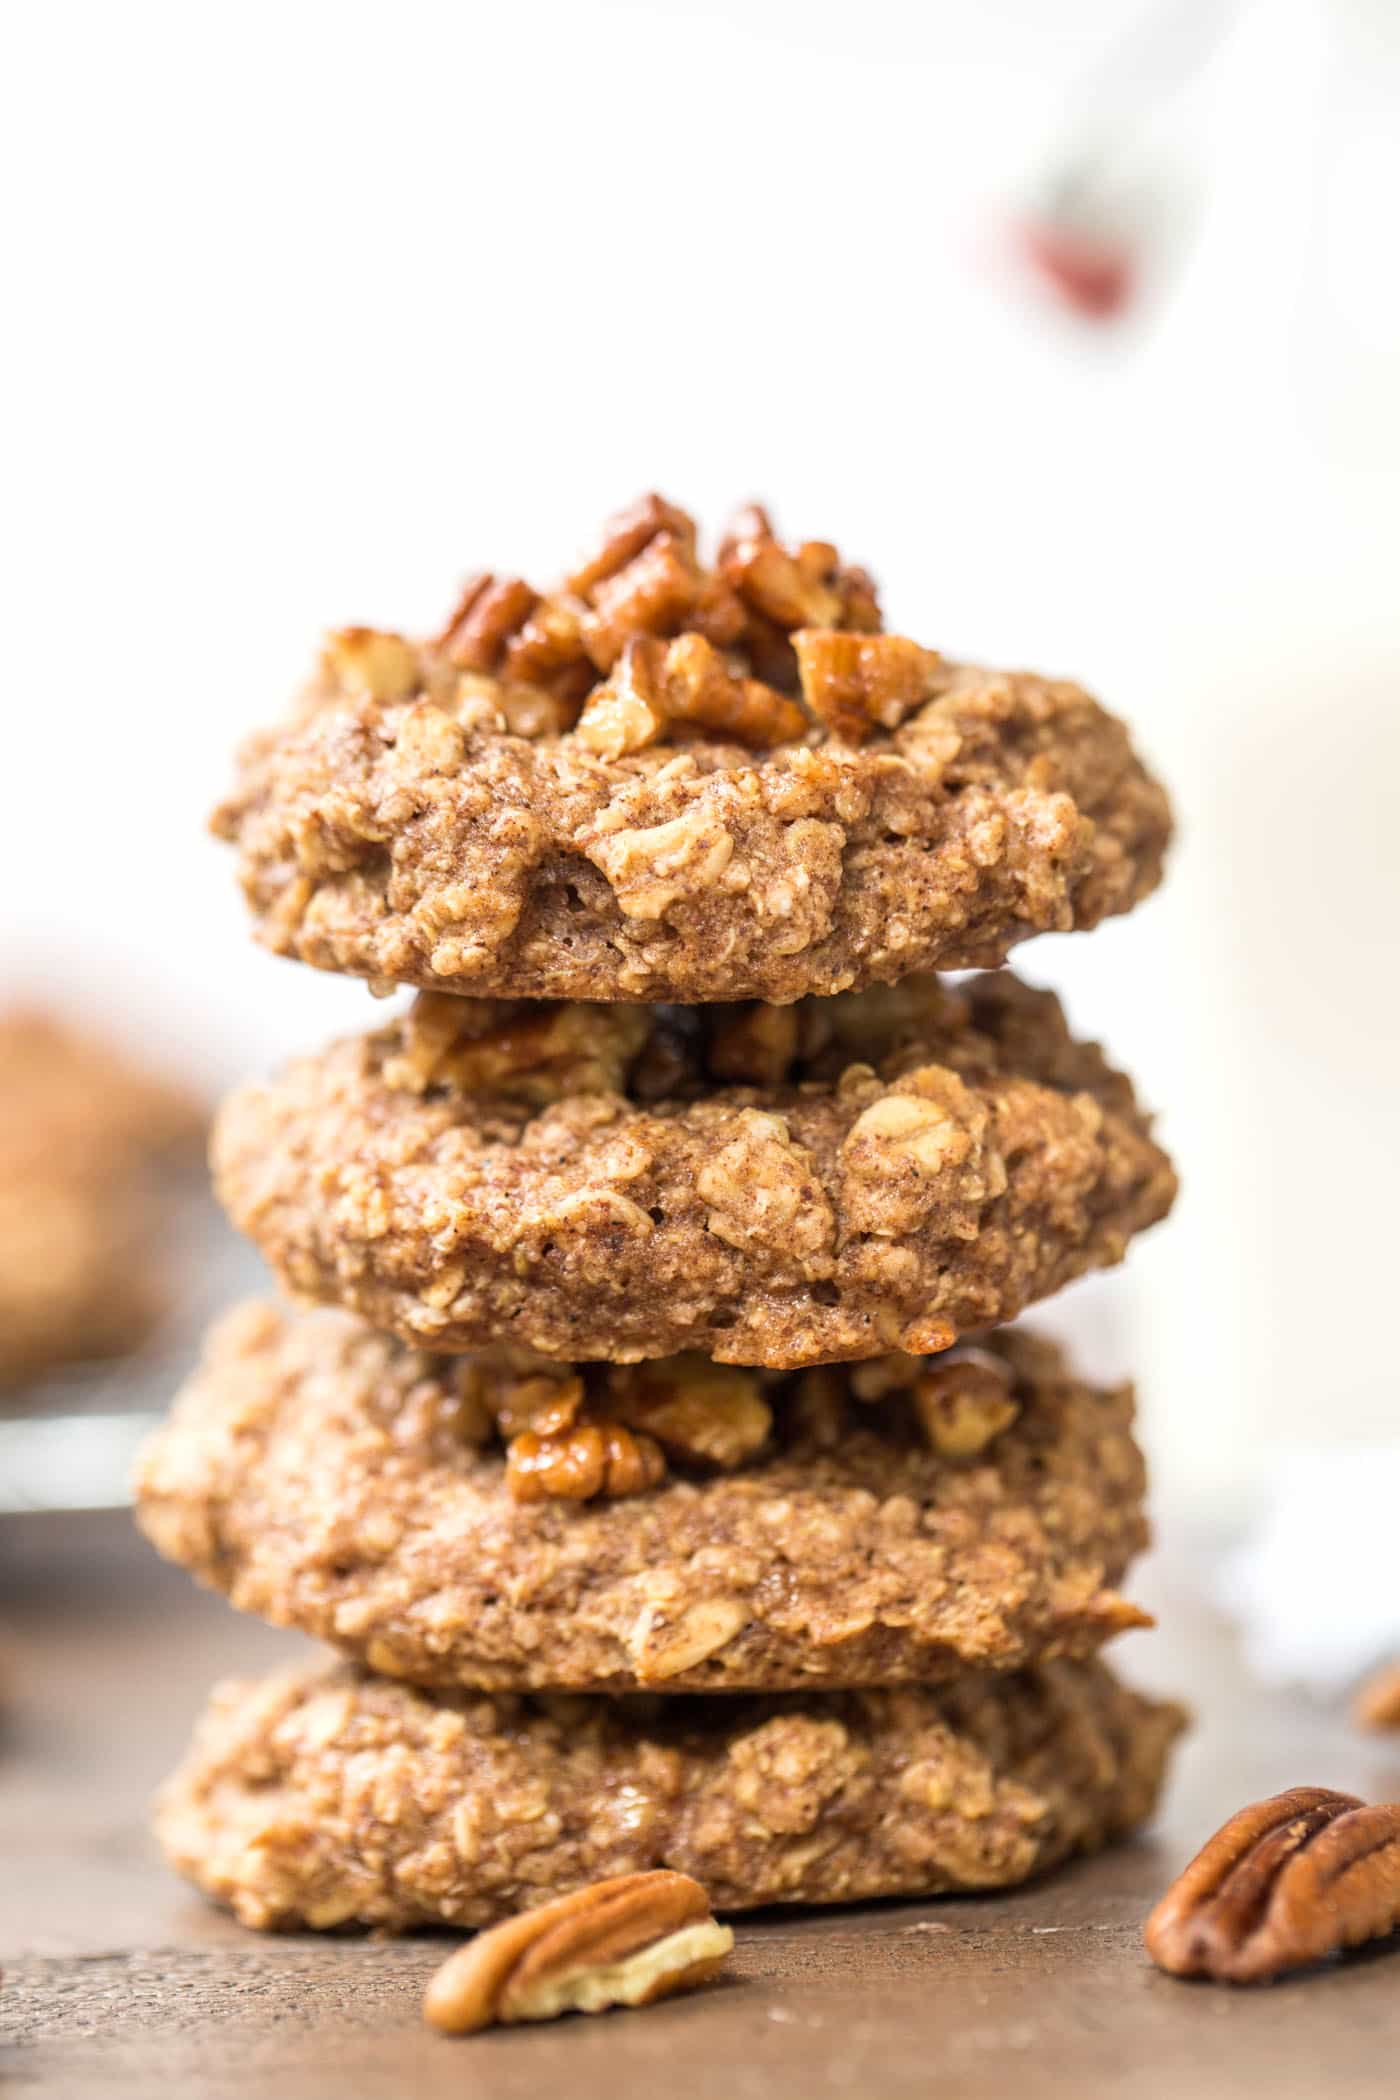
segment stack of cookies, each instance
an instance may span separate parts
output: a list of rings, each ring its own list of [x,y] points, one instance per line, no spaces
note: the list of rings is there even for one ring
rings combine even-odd
[[[216,828],[235,843],[259,936],[276,952],[419,994],[405,1014],[230,1100],[213,1143],[220,1196],[303,1309],[255,1304],[227,1319],[141,1468],[140,1519],[158,1548],[246,1609],[325,1639],[340,1658],[219,1693],[158,1813],[172,1862],[256,1927],[482,1925],[599,1876],[669,1866],[694,1874],[723,1908],[1004,1887],[1126,1831],[1150,1812],[1180,1715],[1118,1684],[1098,1651],[1142,1616],[1117,1588],[1147,1534],[1130,1394],[1080,1380],[1052,1344],[1002,1324],[1086,1270],[1111,1263],[1171,1206],[1175,1179],[1127,1080],[1069,1032],[1055,999],[996,969],[1016,941],[1130,909],[1159,879],[1170,814],[1119,724],[1074,684],[980,670],[883,631],[873,584],[825,542],[784,547],[761,510],[742,512],[707,564],[688,516],[653,496],[620,517],[556,592],[484,574],[430,643],[357,628],[336,634],[292,720],[253,742]]]

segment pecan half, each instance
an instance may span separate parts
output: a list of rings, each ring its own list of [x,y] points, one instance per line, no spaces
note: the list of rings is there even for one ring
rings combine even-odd
[[[616,2006],[638,2007],[709,1980],[733,1946],[733,1931],[714,1920],[704,1888],[684,1873],[662,1870],[608,1878],[511,1919],[460,1947],[431,1977],[423,2002],[427,2021],[445,2033],[468,2034],[496,2025],[553,2018],[574,2011],[594,2013]]]
[[[1319,1788],[1295,1788],[1239,1811],[1204,1847],[1152,1912],[1143,1934],[1150,1957],[1170,1974],[1244,1984],[1264,1982],[1391,1932],[1400,1924],[1400,1804],[1366,1806],[1352,1796]]]

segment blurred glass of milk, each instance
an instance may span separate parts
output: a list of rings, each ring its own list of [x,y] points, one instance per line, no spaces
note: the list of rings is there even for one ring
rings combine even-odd
[[[1130,718],[1178,801],[1183,832],[1164,894],[1126,922],[1025,951],[1030,974],[1065,988],[1072,1015],[1140,1079],[1183,1170],[1183,1196],[1173,1223],[1132,1251],[1126,1270],[1071,1296],[1049,1317],[1139,1376],[1162,1504],[1233,1524],[1268,1494],[1275,1460],[1310,1447],[1400,1441],[1400,1354],[1388,1330],[1392,1300],[1400,1300],[1400,62],[1400,8],[1384,0],[1280,0],[1248,9],[1213,71],[1197,236],[1176,280],[1095,391],[1099,430],[1091,462],[1115,528],[1087,546],[1085,631],[1101,636],[1101,688]]]
[[[1202,482],[1202,509],[1223,508],[1202,530],[1213,577],[1195,577],[1212,619],[1176,672],[1192,738],[1170,968],[1189,1005],[1193,1085],[1180,1104],[1190,1187],[1181,1230],[1167,1243],[1175,1276],[1142,1305],[1164,1413],[1183,1401],[1190,1435],[1165,1438],[1171,1485],[1238,1513],[1267,1488],[1274,1458],[1312,1446],[1400,1441],[1400,1359],[1389,1324],[1400,1289],[1400,297],[1400,10],[1387,0],[1321,0],[1309,9],[1255,11],[1254,35],[1291,11],[1295,67],[1276,82],[1304,90],[1291,157],[1282,134],[1287,93],[1260,142],[1279,151],[1276,181],[1259,168],[1257,211],[1272,190],[1278,216],[1266,239],[1289,295],[1280,312],[1262,292],[1247,337],[1259,398],[1239,361],[1223,360],[1230,387]]]

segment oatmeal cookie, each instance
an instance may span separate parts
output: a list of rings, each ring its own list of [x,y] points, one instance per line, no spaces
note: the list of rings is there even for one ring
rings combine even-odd
[[[613,522],[600,552],[545,597],[518,578],[475,577],[444,632],[426,644],[358,628],[330,636],[320,671],[289,723],[253,739],[213,828],[238,848],[241,881],[262,940],[276,952],[371,979],[477,994],[614,1001],[788,1000],[898,979],[917,969],[996,966],[1027,935],[1092,925],[1130,908],[1157,885],[1171,828],[1168,799],[1133,751],[1123,724],[1071,682],[950,662],[907,638],[883,633],[871,581],[822,541],[784,549],[761,511],[740,518],[710,570],[698,560],[694,522],[656,497]]]
[[[631,1493],[574,1500],[570,1489],[517,1499],[479,1361],[423,1356],[341,1314],[293,1315],[255,1304],[229,1316],[138,1470],[138,1521],[156,1547],[247,1611],[326,1639],[379,1672],[427,1684],[509,1688],[748,1690],[938,1680],[968,1669],[1012,1669],[1056,1654],[1084,1654],[1143,1617],[1111,1588],[1146,1541],[1142,1461],[1131,1436],[1132,1394],[1077,1381],[1053,1345],[1016,1331],[996,1334],[970,1363],[928,1366],[898,1358],[779,1377],[729,1373],[752,1388],[772,1426],[759,1449],[724,1449],[729,1407],[691,1360],[673,1366],[646,1434],[666,1438],[667,1469]],[[601,1374],[590,1405],[641,1421],[656,1402],[644,1371]],[[498,1387],[516,1382],[518,1408],[548,1404],[520,1385],[562,1389],[577,1373],[493,1360]]]
[[[219,1115],[213,1150],[216,1186],[230,1214],[296,1296],[348,1307],[407,1340],[455,1351],[506,1339],[552,1356],[631,1360],[698,1347],[720,1362],[782,1366],[945,1347],[961,1333],[1007,1319],[1087,1270],[1119,1261],[1132,1235],[1166,1215],[1176,1179],[1125,1079],[1069,1034],[1057,1000],[1000,972],[953,991],[932,977],[787,1008],[521,1007],[445,998],[235,1095]]]
[[[145,1192],[118,1176],[56,1163],[39,1168],[32,1162],[16,1174],[0,1143],[0,1392],[19,1387],[61,1366],[123,1355],[140,1347],[158,1321],[164,1302],[151,1245],[155,1214]]]
[[[396,1931],[431,1924],[480,1927],[604,1876],[668,1867],[699,1879],[717,1909],[982,1891],[1019,1884],[1069,1856],[1101,1848],[1151,1815],[1182,1711],[1124,1688],[1101,1664],[1061,1662],[999,1680],[975,1675],[941,1689],[661,1700],[423,1694],[341,1665],[304,1670],[217,1691],[185,1763],[163,1790],[156,1831],[171,1863],[251,1927],[274,1930],[361,1925]]]
[[[206,1119],[179,1089],[147,1074],[106,1045],[37,1010],[14,1009],[0,1017],[0,1387],[18,1385],[62,1364],[124,1353],[143,1342],[162,1308],[154,1241],[160,1208],[150,1170],[155,1158],[193,1151]]]

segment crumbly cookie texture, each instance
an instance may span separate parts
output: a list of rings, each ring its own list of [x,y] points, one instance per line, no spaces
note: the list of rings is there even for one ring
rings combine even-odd
[[[109,1047],[38,1010],[16,1009],[0,1016],[0,1387],[18,1385],[64,1363],[121,1354],[141,1344],[161,1311],[158,1265],[151,1242],[157,1214],[148,1172],[154,1157],[193,1147],[205,1121],[196,1104],[176,1088],[139,1070]]]
[[[217,1188],[235,1224],[256,1241],[286,1286],[303,1300],[339,1303],[408,1340],[453,1351],[507,1339],[548,1355],[623,1361],[699,1348],[719,1362],[781,1366],[946,1347],[961,1333],[1004,1320],[1087,1270],[1121,1260],[1131,1236],[1166,1215],[1176,1179],[1125,1079],[1069,1034],[1057,1001],[999,972],[953,992],[932,978],[792,1009],[660,1010],[568,1006],[494,1015],[476,1002],[434,1000],[428,1014],[343,1043],[231,1098],[218,1119],[213,1152]]]
[[[1121,1687],[1101,1664],[1063,1662],[1010,1678],[969,1677],[948,1688],[706,1700],[430,1696],[338,1665],[217,1691],[185,1764],[163,1790],[156,1831],[172,1864],[254,1928],[484,1926],[606,1875],[669,1867],[696,1877],[721,1911],[778,1903],[829,1903],[1008,1887],[1125,1834],[1151,1815],[1182,1712]]]
[[[722,543],[716,568],[699,563],[693,521],[656,497],[612,523],[601,550],[544,598],[518,578],[474,577],[445,632],[424,645],[358,628],[330,637],[318,676],[290,721],[247,745],[235,790],[213,816],[215,832],[238,846],[241,882],[264,943],[322,968],[431,989],[565,999],[704,1001],[740,997],[781,1001],[897,979],[916,969],[995,966],[1027,935],[1098,924],[1156,887],[1172,823],[1165,793],[1136,757],[1123,725],[1074,683],[959,664],[881,628],[873,585],[822,541],[784,549],[761,512],[746,513]]]
[[[810,1371],[765,1382],[775,1430],[767,1452],[729,1475],[693,1466],[639,1496],[617,1500],[516,1502],[498,1448],[482,1443],[470,1407],[472,1365],[413,1352],[341,1314],[296,1315],[254,1304],[228,1317],[138,1470],[138,1521],[156,1547],[247,1611],[326,1639],[376,1670],[419,1683],[510,1688],[737,1690],[933,1681],[967,1669],[1012,1669],[1052,1655],[1085,1653],[1143,1617],[1111,1588],[1146,1541],[1142,1461],[1131,1436],[1132,1394],[1077,1381],[1053,1345],[1016,1331],[992,1336],[985,1354],[1005,1371],[1015,1414],[980,1450],[950,1458],[928,1441],[899,1363]]]

